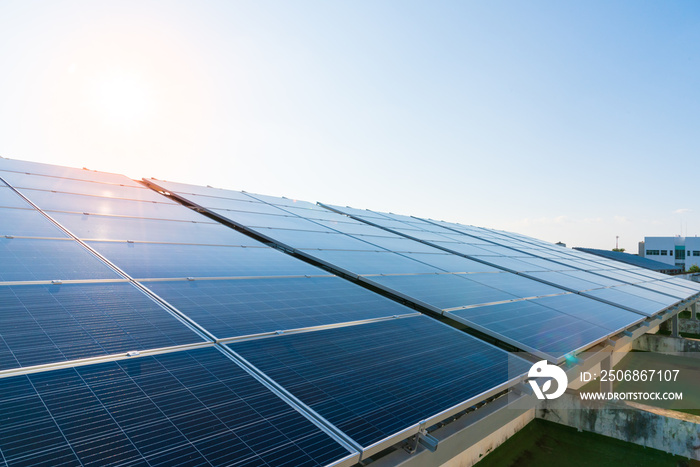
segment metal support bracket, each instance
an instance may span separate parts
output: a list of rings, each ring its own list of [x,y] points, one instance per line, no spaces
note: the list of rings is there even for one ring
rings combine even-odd
[[[405,440],[403,445],[403,449],[410,454],[414,454],[418,448],[419,443],[431,452],[435,452],[438,448],[439,440],[428,433],[425,427],[426,421],[422,421],[420,424],[419,432]]]

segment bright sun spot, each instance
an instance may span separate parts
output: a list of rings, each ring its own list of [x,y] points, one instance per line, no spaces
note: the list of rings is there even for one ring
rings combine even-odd
[[[150,119],[154,112],[154,95],[149,85],[137,75],[131,74],[116,74],[95,83],[94,92],[94,101],[97,111],[112,123],[130,127],[138,126]]]

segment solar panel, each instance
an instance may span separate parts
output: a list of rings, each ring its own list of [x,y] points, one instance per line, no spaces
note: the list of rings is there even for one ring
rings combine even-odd
[[[32,285],[0,286],[0,370],[132,351],[203,342],[202,338],[196,334],[165,310],[128,283],[99,284]]]
[[[526,372],[530,364],[472,337],[424,316],[407,318],[229,344],[230,348],[264,372],[307,405],[365,447],[381,442],[406,429],[461,404],[468,404],[470,400],[509,381],[508,366],[509,357],[516,374]]]
[[[462,257],[446,253],[434,254],[408,253],[403,253],[403,255],[418,261],[420,261],[448,272],[501,272],[503,271],[479,262],[470,260]]]
[[[521,298],[517,295],[501,290],[496,289],[468,279],[477,274],[462,275],[454,274],[427,274],[425,275],[417,275],[373,276],[368,279],[373,282],[397,292],[403,296],[410,297],[420,302],[430,305],[435,309],[442,309],[510,300]]]
[[[334,276],[322,277],[282,278],[268,279],[175,281],[167,282],[148,282],[147,286],[165,300],[220,339],[239,336],[347,322],[404,314],[412,311],[388,299],[369,292],[356,285]]]
[[[114,198],[106,198],[90,195],[81,195],[26,189],[22,192],[43,211],[62,211],[130,217],[191,221],[200,222],[208,220],[197,212],[169,202],[164,196],[162,202],[146,202]]]
[[[383,251],[383,248],[351,237],[337,232],[329,231],[318,232],[297,230],[259,228],[256,231],[283,244],[292,246],[296,249],[325,249],[344,250],[367,251]]]
[[[124,240],[165,243],[178,243],[230,245],[250,245],[254,243],[249,238],[221,224],[209,222],[203,216],[200,222],[170,221],[166,220],[148,219],[51,212],[53,218],[79,238],[83,239],[104,240]]]
[[[61,237],[67,238],[67,235],[39,212],[33,209],[0,208],[0,219],[2,219],[2,224],[0,224],[0,236],[18,236],[60,238]]]
[[[572,352],[586,347],[607,337],[611,332],[597,325],[557,311],[529,300],[519,301],[447,312],[446,315],[477,329],[488,330],[490,335],[497,335],[501,340],[513,343],[542,357],[557,360]]]
[[[0,282],[66,280],[117,279],[121,277],[76,242],[68,239],[0,238]]]
[[[197,277],[239,277],[264,276],[309,275],[327,274],[321,270],[267,247],[249,247],[139,243],[113,242],[88,242],[89,245],[134,278],[174,278]]]
[[[309,250],[304,252],[326,263],[354,274],[362,275],[373,274],[407,274],[430,273],[438,273],[443,271],[438,269],[403,256],[387,251],[353,251],[331,250]]]
[[[122,184],[132,186],[140,186],[134,181],[123,175],[90,170],[65,167],[49,164],[16,160],[12,159],[0,158],[0,171],[6,171],[35,174],[72,179],[95,181],[103,183]]]
[[[28,209],[32,207],[11,189],[0,182],[0,207],[9,208],[23,208]]]
[[[353,457],[348,451],[258,382],[216,349],[206,348],[0,379],[0,411],[3,415],[3,423],[0,427],[0,454],[9,465],[60,464],[229,465],[262,465],[321,466]]]
[[[235,211],[231,211],[216,209],[211,209],[212,213],[218,214],[223,217],[245,225],[251,227],[265,227],[283,229],[292,229],[306,231],[315,231],[326,232],[328,229],[314,222],[298,217],[291,215],[287,215],[281,210],[280,215],[266,214],[262,214],[253,212]]]
[[[175,204],[154,191],[144,187],[100,183],[95,181],[87,181],[17,173],[0,171],[0,175],[7,183],[20,191],[24,189],[47,190],[66,193],[92,195],[106,197],[170,203]]]

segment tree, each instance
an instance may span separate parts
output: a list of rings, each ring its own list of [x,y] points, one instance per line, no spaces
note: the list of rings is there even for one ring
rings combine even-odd
[[[617,252],[625,252],[625,248],[613,248],[612,251]]]
[[[700,273],[700,268],[698,265],[694,264],[689,268],[687,272],[692,273]]]

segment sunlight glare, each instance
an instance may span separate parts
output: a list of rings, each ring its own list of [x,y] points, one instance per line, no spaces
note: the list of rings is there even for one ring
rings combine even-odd
[[[147,83],[135,74],[122,74],[113,75],[96,83],[95,90],[95,103],[98,111],[108,120],[112,123],[131,127],[145,123],[154,114],[154,98],[153,93]]]

